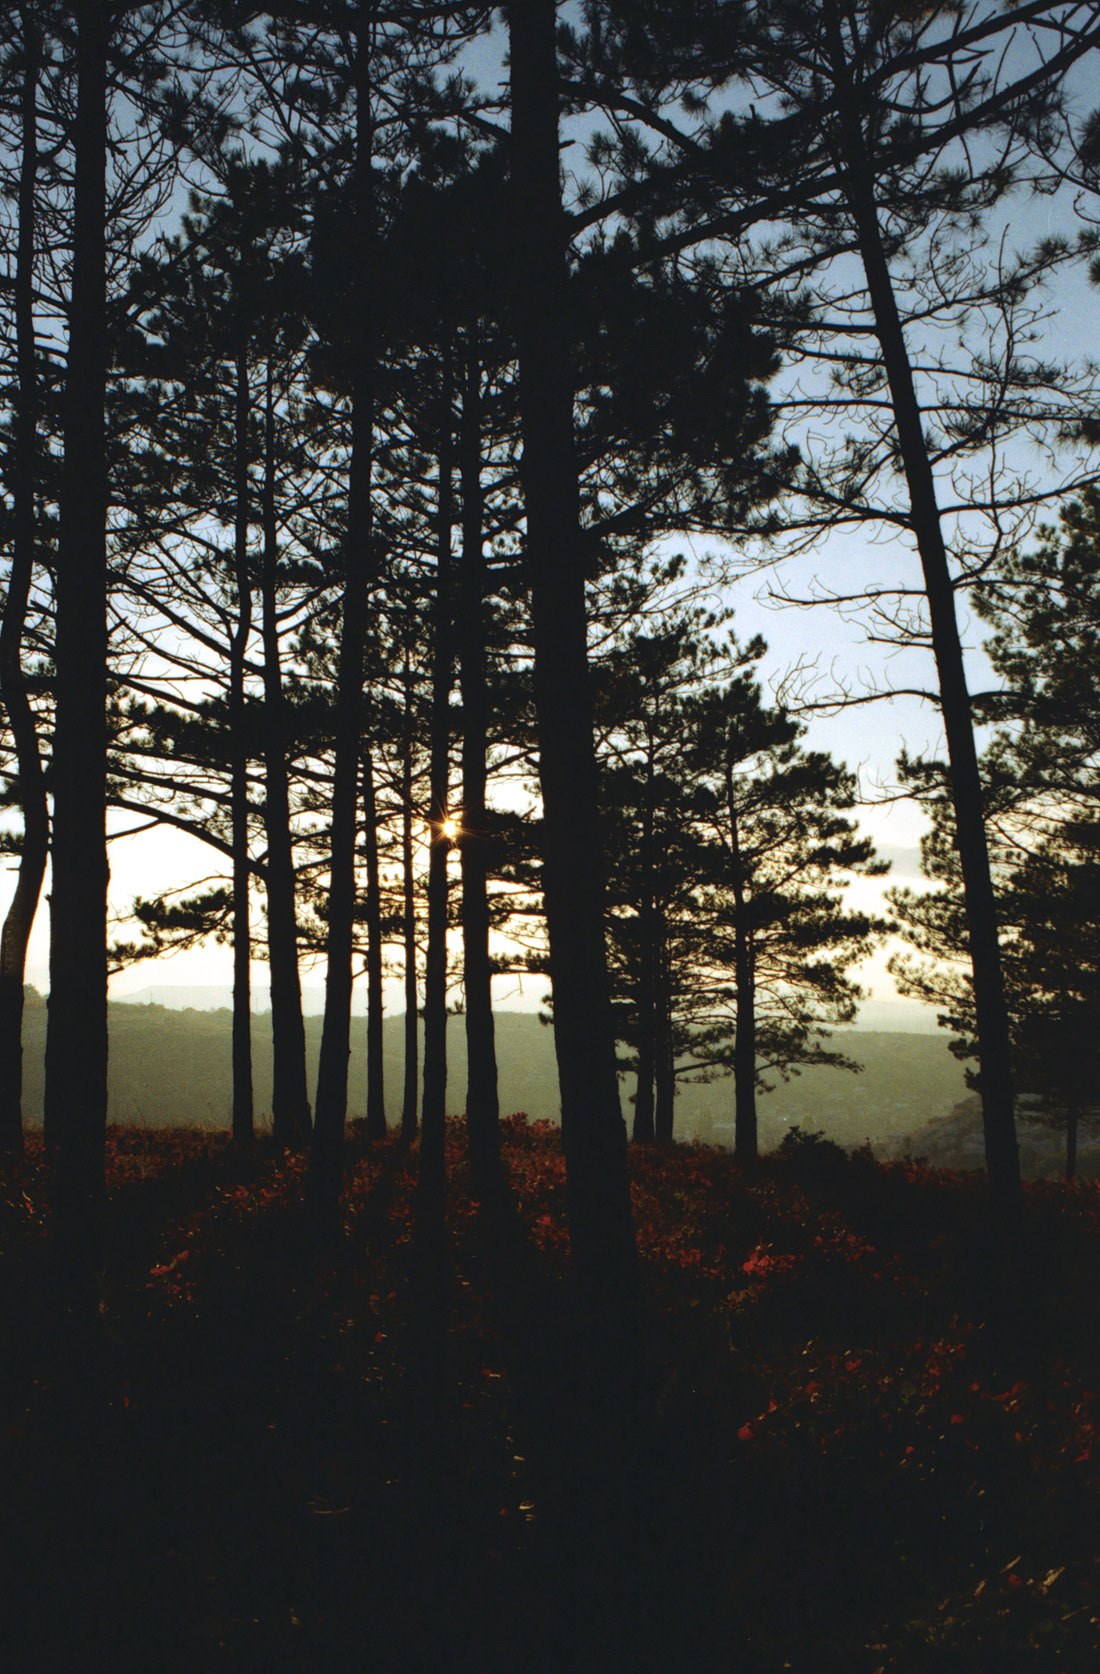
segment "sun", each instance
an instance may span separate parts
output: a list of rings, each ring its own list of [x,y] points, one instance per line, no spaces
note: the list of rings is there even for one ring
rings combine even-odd
[[[449,841],[453,841],[458,837],[460,828],[458,819],[452,816],[448,816],[440,824],[441,835]]]

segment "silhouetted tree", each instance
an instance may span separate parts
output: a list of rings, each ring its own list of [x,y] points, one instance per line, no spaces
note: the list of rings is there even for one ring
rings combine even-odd
[[[1070,1181],[1076,1175],[1079,1125],[1082,1113],[1097,1111],[1100,1082],[1100,824],[1076,818],[1065,823],[1015,870],[1001,913],[1010,933],[1006,964],[1018,1085],[1041,1098],[1044,1119],[1066,1127],[1065,1176]]]
[[[269,348],[264,409],[264,470],[261,497],[263,548],[261,575],[261,610],[263,645],[263,741],[265,764],[264,820],[267,843],[265,882],[267,900],[273,1051],[272,1122],[275,1141],[285,1147],[303,1143],[310,1127],[298,944],[297,896],[288,765],[288,723],[280,660],[279,603],[279,548],[276,481],[277,462],[275,392],[273,357]]]
[[[108,349],[106,309],[106,191],[108,10],[96,0],[76,4],[73,226],[73,256],[65,394],[64,449],[55,586],[56,632],[55,718],[51,775],[52,798],[50,990],[46,1058],[45,1130],[55,1167],[54,1233],[59,1275],[77,1308],[90,1308],[95,1300],[102,1257],[107,1069],[107,926],[106,771],[107,624],[105,403]]]
[[[1064,506],[1059,527],[1041,530],[1039,542],[1011,546],[1001,556],[975,600],[977,610],[994,631],[985,648],[1003,689],[981,701],[982,717],[998,725],[988,752],[989,770],[1001,785],[1014,787],[1013,802],[1026,804],[1040,802],[1093,814],[1097,804],[1097,767],[1100,762],[1100,704],[1097,700],[1093,671],[1100,665],[1100,491],[1093,486]]]
[[[886,422],[862,436],[845,433],[839,476],[809,458],[800,486],[835,521],[897,521],[897,501],[874,505],[879,478],[901,477],[906,497],[904,519],[922,564],[929,645],[935,657],[964,871],[983,1049],[983,1102],[988,1166],[996,1198],[1008,1208],[1018,1195],[1007,1026],[976,753],[954,603],[955,586],[936,478],[936,469],[999,447],[1012,432],[1071,417],[1074,404],[1047,369],[1019,358],[1013,317],[1032,280],[1061,258],[1056,244],[981,276],[963,251],[1024,165],[1029,115],[1056,91],[1066,71],[1095,41],[1095,9],[1071,5],[1000,8],[886,7],[828,5],[665,8],[591,5],[589,35],[572,52],[579,86],[615,113],[621,138],[596,147],[610,183],[606,208],[633,215],[647,262],[717,238],[727,243],[736,279],[787,292],[781,310],[792,352],[811,364],[823,340],[828,388],[797,396],[799,412],[880,409]],[[966,381],[944,377],[945,397],[917,376],[918,345],[932,322],[956,322],[977,312],[1006,326],[1003,352],[991,357],[986,336],[968,361]],[[1012,507],[1026,517],[1030,489],[1008,490],[997,480],[990,519],[996,543]],[[853,291],[848,263],[853,254],[861,264],[863,285]],[[607,210],[598,201],[581,212],[590,222]],[[705,102],[720,87],[725,95],[720,113]],[[748,244],[752,227],[767,228],[757,247]]]
[[[129,537],[138,554],[127,583],[156,614],[181,614],[200,582],[185,640],[193,659],[202,614],[218,619],[227,581],[234,601],[223,628],[228,640],[224,680],[228,698],[222,744],[227,758],[234,904],[234,1136],[242,1145],[252,1137],[250,892],[255,868],[249,849],[255,817],[252,759],[261,754],[264,762],[262,810],[267,849],[264,865],[274,1049],[272,1122],[278,1144],[300,1144],[309,1127],[298,951],[279,602],[282,571],[277,470],[295,455],[276,452],[278,384],[292,384],[304,332],[301,261],[293,251],[293,187],[284,170],[226,155],[217,158],[225,180],[218,195],[194,199],[180,237],[140,264],[131,281],[130,303],[142,329],[131,332],[132,404],[142,419],[147,446],[131,445],[130,505],[135,525]],[[201,553],[210,526],[231,524],[232,558],[227,564],[218,549],[189,567],[186,585],[167,594],[167,556],[159,574],[148,549],[194,544]],[[254,591],[260,603],[262,706],[249,694]],[[254,525],[263,532],[259,561],[251,548]],[[213,593],[208,605],[201,597],[203,583]]]
[[[528,0],[507,7],[511,56],[511,174],[514,227],[513,317],[518,347],[523,454],[522,475],[527,517],[525,558],[530,584],[543,817],[543,878],[555,1004],[555,1041],[560,1079],[570,1232],[582,1304],[606,1350],[608,1334],[625,1344],[636,1294],[636,1261],[626,1174],[625,1130],[619,1102],[604,944],[604,902],[591,696],[586,647],[585,548],[579,520],[577,464],[573,444],[573,355],[560,168],[554,0]]]
[[[343,590],[336,697],[326,956],[326,998],[317,1088],[310,1187],[316,1224],[328,1237],[335,1233],[347,1095],[355,899],[355,842],[363,676],[369,588],[373,576],[372,479],[376,348],[371,287],[376,248],[374,186],[373,7],[361,0],[352,22],[350,71],[354,89],[354,151],[349,200],[349,235],[355,276],[352,293],[347,296],[351,391],[351,426]]]
[[[853,1062],[828,1046],[828,1025],[853,1021],[861,991],[846,973],[868,955],[886,922],[844,907],[843,884],[847,878],[882,874],[888,867],[876,859],[872,840],[860,836],[850,814],[858,798],[856,777],[823,753],[804,750],[800,742],[804,728],[782,709],[767,706],[756,683],[748,672],[687,702],[687,768],[696,775],[696,814],[711,846],[715,865],[701,902],[706,928],[699,961],[710,970],[710,1002],[718,1010],[732,999],[736,1155],[748,1159],[758,1155],[756,1092],[771,1071],[785,1077],[804,1064],[827,1063],[855,1069]],[[698,1055],[707,1058],[722,1039],[721,1023]],[[732,993],[722,985],[722,967],[733,972]]]
[[[0,1061],[6,1066],[0,1087],[0,1150],[22,1151],[22,1024],[27,948],[44,877],[49,838],[49,820],[37,725],[23,670],[23,639],[37,554],[35,498],[39,472],[38,375],[35,341],[35,278],[38,79],[42,41],[30,4],[20,6],[21,58],[19,113],[20,164],[17,203],[17,243],[14,279],[15,350],[17,390],[9,490],[13,504],[11,565],[0,627],[0,692],[14,744],[23,827],[16,884],[0,938]]]
[[[368,1007],[367,1088],[366,1124],[368,1137],[373,1140],[384,1138],[386,1130],[383,1054],[383,965],[379,839],[379,823],[372,748],[368,739],[363,744],[363,786],[364,840],[367,879],[366,902]]]
[[[1100,645],[1100,495],[1090,489],[1064,509],[1060,529],[1047,529],[1037,545],[1007,550],[976,601],[995,631],[986,648],[1003,686],[982,700],[982,715],[996,725],[982,762],[987,795],[987,822],[1005,942],[1004,955],[1014,1064],[1019,1086],[1038,1097],[1067,1128],[1067,1174],[1075,1169],[1077,1123],[1082,1110],[1095,1104],[1097,1008],[1100,998],[1097,964],[1097,761],[1100,756],[1100,714],[1093,677]],[[952,1050],[965,1059],[977,1054],[974,989],[966,968],[961,882],[941,764],[904,759],[901,771],[932,814],[932,829],[922,844],[922,867],[936,887],[929,891],[895,890],[890,897],[915,955],[900,956],[892,963],[900,988],[938,1007],[940,1023],[954,1034]]]
[[[446,329],[440,347],[438,386],[437,493],[436,506],[437,533],[432,645],[432,694],[430,736],[429,845],[424,1016],[424,1070],[419,1167],[419,1187],[422,1222],[437,1234],[442,1226],[445,1179],[445,1103],[447,1079],[447,1001],[448,858],[455,834],[449,803],[449,773],[451,736],[450,695],[453,678],[452,561],[454,441],[453,390],[454,343]]]
[[[488,882],[488,807],[486,798],[489,694],[486,673],[484,506],[482,490],[482,363],[478,327],[467,324],[459,449],[462,508],[462,546],[459,585],[458,634],[462,713],[462,788],[459,838],[462,870],[463,965],[468,1075],[466,1109],[471,1165],[480,1190],[489,1195],[498,1189],[500,1168],[499,1103],[492,1003]]]
[[[786,1077],[810,1062],[856,1067],[827,1044],[828,1025],[852,1021],[860,991],[846,972],[868,953],[882,922],[844,908],[842,889],[847,878],[884,871],[849,817],[857,796],[856,779],[827,756],[802,748],[803,726],[780,707],[767,705],[752,670],[766,648],[758,639],[743,648],[721,632],[722,621],[696,608],[677,606],[630,632],[605,665],[607,839],[613,859],[612,942],[624,957],[626,989],[620,987],[621,1031],[637,1050],[636,1138],[672,1139],[675,1078],[734,1072],[736,1150],[745,1160],[757,1155],[756,1093],[776,1074]]]
[[[686,977],[687,956],[681,932],[693,915],[697,887],[708,866],[686,816],[684,700],[687,693],[719,659],[709,631],[717,622],[701,610],[675,606],[661,613],[651,607],[600,661],[597,673],[606,849],[609,869],[609,925],[619,1034],[635,1047],[637,1071],[633,1139],[671,1141],[674,1119],[677,997]]]

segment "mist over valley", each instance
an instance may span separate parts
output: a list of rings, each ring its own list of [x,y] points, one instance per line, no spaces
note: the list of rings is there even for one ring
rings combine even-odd
[[[811,1067],[760,1097],[762,1148],[774,1149],[793,1125],[820,1132],[847,1148],[869,1140],[878,1156],[902,1154],[909,1138],[925,1123],[945,1116],[967,1095],[962,1066],[949,1053],[946,1038],[936,1033],[850,1029],[835,1032],[834,1040],[863,1066],[859,1075],[829,1067]],[[108,1120],[126,1125],[229,1127],[231,1108],[231,1014],[228,1009],[111,1002]],[[559,1112],[553,1033],[533,1012],[501,1011],[494,1017],[502,1112],[524,1111],[533,1120],[557,1121]],[[733,1078],[704,1083],[681,1082],[676,1103],[676,1138],[721,1145],[733,1144]],[[41,1123],[46,1006],[40,995],[32,995],[25,1016],[25,1112],[31,1124]],[[271,1013],[253,1015],[252,1052],[257,1114],[269,1123],[272,1064]],[[448,1114],[462,1114],[467,1068],[464,1017],[452,1014],[448,1024]],[[397,1120],[403,1071],[403,1016],[386,1018],[384,1066],[389,1120]],[[352,1018],[349,1117],[362,1115],[366,1097],[366,1019]],[[310,1086],[315,1086],[322,1018],[314,1013],[305,1018]],[[198,1001],[220,998],[219,989],[197,987],[177,994]],[[624,1110],[629,1121],[633,1076],[621,1080]]]

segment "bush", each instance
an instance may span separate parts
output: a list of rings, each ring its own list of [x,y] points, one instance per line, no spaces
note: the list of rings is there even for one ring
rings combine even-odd
[[[815,1167],[833,1167],[848,1162],[847,1154],[841,1146],[820,1131],[803,1130],[798,1124],[792,1126],[778,1148],[777,1155],[789,1161],[804,1162]]]

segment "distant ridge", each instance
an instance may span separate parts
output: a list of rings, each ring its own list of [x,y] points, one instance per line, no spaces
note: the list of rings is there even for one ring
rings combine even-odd
[[[761,1144],[766,1150],[779,1144],[792,1125],[821,1132],[847,1146],[871,1140],[879,1154],[900,1154],[908,1135],[931,1118],[944,1115],[966,1095],[962,1066],[952,1058],[944,1034],[849,1029],[838,1044],[864,1068],[858,1076],[828,1067],[813,1067],[760,1097]],[[109,1111],[110,1121],[156,1126],[186,1123],[225,1129],[229,1124],[231,1101],[231,1012],[213,1006],[174,1007],[131,999],[110,1006]],[[498,1011],[496,1037],[502,1110],[555,1122],[559,1107],[553,1034],[532,1012]],[[732,1144],[733,1088],[729,1078],[682,1085],[676,1103],[675,1136],[726,1145]],[[24,1113],[28,1121],[41,1122],[46,1009],[40,998],[24,1014]],[[388,1116],[395,1121],[402,1095],[404,1018],[398,1014],[385,1020],[383,1053]],[[262,1124],[271,1100],[272,1034],[270,1013],[256,1017],[252,1033],[257,1118]],[[449,1019],[447,1112],[462,1113],[466,1089],[466,1045],[463,1018]],[[362,1115],[366,1088],[366,1019],[357,1015],[352,1024],[348,1114]],[[305,1020],[310,1086],[315,1086],[322,1020],[313,1014]],[[623,1113],[630,1123],[634,1079],[628,1075],[621,1082]],[[209,1000],[221,992],[213,987],[176,992]]]
[[[232,989],[227,985],[188,985],[152,984],[130,993],[111,992],[112,1003],[138,1006],[155,1004],[173,1010],[215,1011],[232,1008]],[[871,999],[861,1004],[854,1030],[881,1033],[939,1034],[934,1013],[919,1002],[901,999]],[[302,991],[303,1009],[307,1015],[323,1015],[325,990],[321,983],[304,987]],[[270,1009],[266,986],[254,984],[252,1009],[255,1015],[265,1015]],[[353,1012],[358,1016],[366,1015],[366,988],[361,984],[354,989]],[[539,1008],[537,997],[528,1008],[532,1013]],[[513,1004],[507,1009],[526,1009]]]
[[[232,989],[227,985],[191,985],[153,984],[123,995],[112,991],[112,1003],[137,1006],[158,1005],[173,1010],[215,1011],[232,1009]],[[302,994],[303,1012],[308,1015],[323,1015],[325,991],[323,985],[303,986]],[[255,985],[252,997],[252,1010],[255,1015],[263,1015],[271,1011],[266,985]],[[365,990],[361,993],[356,989],[353,1000],[353,1011],[358,1015],[366,1015]]]

